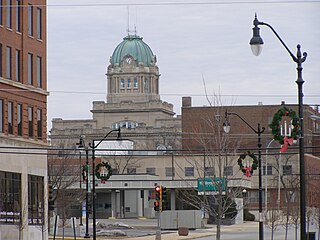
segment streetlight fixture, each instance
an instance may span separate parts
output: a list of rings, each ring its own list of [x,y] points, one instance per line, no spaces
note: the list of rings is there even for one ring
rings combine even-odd
[[[257,19],[257,14],[255,14],[255,18],[253,22],[254,27],[253,30],[253,36],[250,42],[251,47],[253,54],[257,56],[261,53],[263,42],[262,37],[261,39],[259,29],[260,31],[259,25],[264,25],[270,28],[275,35],[288,52],[292,59],[297,65],[297,78],[296,82],[298,86],[298,99],[299,115],[300,123],[301,135],[299,139],[299,150],[300,184],[300,216],[301,220],[300,237],[301,240],[305,240],[307,236],[306,235],[306,210],[305,189],[306,191],[305,182],[305,176],[304,153],[304,135],[303,112],[303,85],[304,81],[302,77],[302,63],[306,61],[307,54],[305,51],[301,55],[300,44],[297,45],[297,52],[296,56],[293,54],[270,24],[261,22]]]
[[[77,143],[79,149],[83,149],[85,150],[86,158],[86,163],[85,167],[86,175],[86,230],[84,238],[90,238],[89,231],[89,174],[90,176],[88,169],[89,164],[88,149],[85,145],[84,138],[83,134],[82,136],[81,134],[79,143]]]
[[[93,230],[93,240],[96,240],[96,216],[95,201],[96,197],[95,186],[95,150],[110,134],[114,132],[118,132],[116,141],[120,141],[121,139],[121,131],[120,126],[118,129],[114,129],[110,131],[96,144],[95,143],[94,138],[90,144],[89,145],[91,149],[92,153],[92,183],[93,181],[92,190],[92,208]]]
[[[252,130],[258,135],[258,158],[259,178],[258,180],[259,184],[259,240],[263,240],[264,238],[263,222],[262,205],[262,178],[261,149],[262,146],[261,141],[261,134],[266,130],[263,126],[262,129],[259,122],[256,130],[244,119],[239,115],[237,113],[231,112],[227,112],[227,110],[226,109],[225,116],[225,121],[223,125],[223,128],[226,133],[229,133],[231,128],[228,118],[229,115],[234,115],[238,117],[241,120]]]

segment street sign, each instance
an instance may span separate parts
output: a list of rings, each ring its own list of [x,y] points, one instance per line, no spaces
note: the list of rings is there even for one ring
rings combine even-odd
[[[219,189],[223,191],[225,191],[226,187],[226,179],[224,178],[198,178],[198,192],[209,191],[207,192],[214,191],[219,191]]]

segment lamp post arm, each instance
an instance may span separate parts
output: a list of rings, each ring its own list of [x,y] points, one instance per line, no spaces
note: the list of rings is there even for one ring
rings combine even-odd
[[[120,128],[116,129],[114,129],[108,132],[96,145],[94,145],[94,141],[92,141],[92,145],[90,142],[89,144],[90,148],[95,149],[109,136],[112,132],[116,132],[117,131],[119,135],[120,131]]]
[[[226,115],[235,115],[240,119],[251,129],[257,134],[259,134],[263,133],[265,129],[264,127],[260,128],[260,123],[258,126],[258,130],[254,129],[246,120],[236,113],[234,112],[226,112]]]
[[[293,61],[297,62],[297,58],[296,57],[290,50],[278,34],[275,30],[270,24],[263,22],[258,21],[257,24],[260,25],[264,25],[268,27],[269,27],[279,40],[285,48],[290,55],[293,60]]]
[[[269,27],[279,40],[281,43],[285,48],[295,63],[300,64],[304,62],[306,60],[307,54],[306,52],[303,53],[303,57],[301,57],[300,46],[298,43],[297,47],[298,49],[297,56],[296,56],[292,53],[288,47],[275,30],[270,24],[263,22],[261,22],[257,20],[255,23],[258,25],[263,25]]]

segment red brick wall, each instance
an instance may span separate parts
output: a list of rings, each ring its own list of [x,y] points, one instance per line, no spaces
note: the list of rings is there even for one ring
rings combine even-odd
[[[0,99],[2,99],[4,103],[4,133],[8,134],[8,128],[7,124],[8,114],[7,104],[9,100],[14,103],[14,116],[13,123],[14,135],[17,135],[17,113],[16,108],[18,103],[23,104],[23,137],[28,138],[28,117],[27,110],[28,106],[33,107],[34,125],[34,138],[37,139],[37,129],[36,125],[37,121],[37,109],[42,109],[42,141],[46,142],[47,114],[47,90],[46,45],[46,0],[31,0],[27,1],[23,0],[21,4],[21,32],[16,32],[16,8],[12,7],[12,28],[8,29],[6,26],[6,14],[7,8],[3,7],[3,17],[2,21],[3,25],[0,25],[0,44],[2,47],[2,53],[1,57],[2,61],[2,72],[0,80]],[[11,57],[12,75],[11,79],[5,79],[6,73],[6,46],[11,47]],[[41,39],[37,39],[36,34],[36,22],[37,24],[36,8],[40,8],[42,11],[41,21],[42,25],[42,35]],[[28,4],[33,5],[33,36],[28,36],[28,10],[27,8]],[[42,60],[41,79],[42,77],[41,88],[37,87],[36,70],[36,58],[38,55]],[[33,54],[33,84],[32,86],[28,84],[28,53]],[[20,49],[20,63],[21,79],[19,83],[15,77],[16,65],[16,60],[15,51]],[[6,4],[5,0],[2,4]],[[15,4],[14,0],[11,4]]]

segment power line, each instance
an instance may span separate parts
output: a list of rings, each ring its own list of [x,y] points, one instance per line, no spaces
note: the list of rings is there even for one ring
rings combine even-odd
[[[201,2],[197,2],[193,1],[187,2],[156,2],[152,3],[148,2],[134,3],[130,2],[118,3],[97,3],[75,4],[49,4],[45,5],[41,4],[35,4],[32,6],[43,7],[103,7],[103,6],[107,7],[130,6],[172,6],[205,5],[235,5],[258,4],[301,4],[320,3],[320,0],[308,0],[288,1],[284,1],[279,0],[275,1],[219,1],[207,2],[209,1]],[[19,7],[28,7],[28,5],[19,5]],[[10,7],[16,7],[16,5],[11,5]],[[7,7],[9,6],[0,6],[3,7]]]

